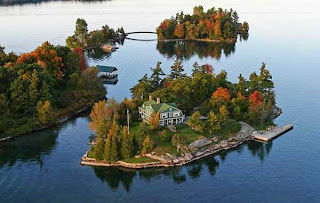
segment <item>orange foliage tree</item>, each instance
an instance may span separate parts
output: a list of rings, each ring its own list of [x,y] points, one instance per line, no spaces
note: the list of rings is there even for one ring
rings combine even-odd
[[[184,25],[182,24],[177,24],[175,30],[174,31],[174,35],[179,38],[184,38],[185,34],[185,32]]]
[[[249,100],[249,108],[252,110],[258,110],[261,105],[262,105],[263,101],[263,97],[260,93],[260,92],[256,90],[250,95]]]
[[[153,120],[152,125],[153,129],[157,129],[159,124],[160,117],[160,113],[158,112],[157,112],[154,117]]]
[[[33,51],[29,53],[21,54],[17,60],[17,64],[31,64],[36,63],[41,67],[47,72],[53,75],[56,79],[61,80],[63,76],[63,72],[60,70],[65,66],[62,62],[62,58],[58,56],[57,52],[55,51],[54,46],[49,43],[50,42],[44,42],[44,43]]]
[[[220,87],[218,87],[218,89],[213,93],[212,97],[215,99],[222,99],[226,101],[230,101],[231,97],[229,92],[228,89]]]

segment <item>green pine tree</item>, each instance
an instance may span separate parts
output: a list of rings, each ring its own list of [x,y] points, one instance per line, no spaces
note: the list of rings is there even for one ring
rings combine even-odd
[[[121,148],[121,154],[122,158],[129,158],[133,156],[134,154],[134,150],[133,135],[129,134],[128,130],[129,129],[125,126],[122,131]]]
[[[38,73],[36,69],[34,69],[30,80],[30,84],[28,90],[29,88],[29,98],[30,112],[32,112],[34,119],[35,117],[36,107],[38,99],[38,84],[39,82]]]

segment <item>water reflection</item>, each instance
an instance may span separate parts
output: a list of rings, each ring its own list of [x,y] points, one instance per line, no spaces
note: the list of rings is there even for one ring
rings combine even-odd
[[[262,161],[270,154],[272,147],[272,141],[266,144],[253,141],[248,143],[226,151],[220,153],[216,156],[210,156],[181,167],[165,168],[155,168],[149,169],[137,170],[122,168],[115,168],[93,167],[95,175],[101,180],[107,184],[112,190],[117,190],[121,184],[128,192],[129,192],[135,178],[146,182],[150,182],[155,179],[160,179],[167,178],[172,179],[173,183],[180,184],[185,182],[189,179],[197,179],[206,172],[213,177],[215,175],[221,163],[224,163],[228,155],[229,155],[235,152],[240,153],[247,149],[253,157],[257,157]],[[221,159],[218,162],[218,157]]]
[[[54,129],[48,130],[23,137],[0,143],[0,168],[7,164],[11,168],[17,161],[27,162],[31,161],[39,164],[41,169],[43,165],[43,157],[50,154],[55,147],[57,140],[58,131]]]
[[[211,57],[216,59],[219,60],[222,54],[226,56],[227,57],[231,55],[231,54],[235,52],[235,43],[219,43],[199,42],[195,42],[187,41],[185,42],[179,41],[177,42],[158,42],[157,46],[157,50],[163,55],[169,58],[174,58],[189,59],[193,56],[196,55],[200,58],[204,58]]]
[[[254,157],[258,157],[261,161],[262,162],[264,161],[266,157],[270,154],[272,147],[273,140],[271,141],[266,143],[256,142],[249,142],[247,146],[249,150]]]

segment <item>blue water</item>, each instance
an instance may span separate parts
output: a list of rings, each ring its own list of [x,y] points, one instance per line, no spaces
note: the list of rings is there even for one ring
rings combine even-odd
[[[186,13],[191,11],[194,5],[202,4],[206,9],[212,6],[237,9],[241,21],[246,20],[250,25],[250,35],[247,41],[237,41],[233,51],[227,56],[222,50],[220,58],[210,51],[206,58],[196,53],[184,58],[183,62],[186,72],[190,73],[192,64],[197,60],[199,64],[208,63],[213,65],[216,71],[227,70],[229,80],[236,81],[240,73],[247,77],[254,71],[258,71],[262,62],[266,62],[273,76],[278,106],[283,107],[283,114],[274,121],[278,124],[294,122],[293,130],[267,144],[251,142],[228,152],[219,154],[182,167],[163,169],[151,169],[138,171],[113,168],[97,168],[80,165],[80,158],[88,148],[89,134],[87,113],[60,126],[0,144],[0,202],[82,202],[93,201],[98,202],[141,201],[162,202],[166,201],[191,202],[208,201],[231,202],[320,202],[320,127],[318,123],[320,116],[320,92],[319,77],[320,73],[319,50],[320,40],[318,36],[320,15],[318,13],[319,3],[315,1],[262,1],[244,0],[240,2],[235,0],[199,1],[168,1],[119,0],[113,1],[87,3],[75,2],[56,2],[0,7],[0,43],[7,51],[24,52],[32,50],[42,42],[48,40],[55,44],[65,44],[64,39],[73,32],[75,20],[79,17],[86,18],[90,29],[96,29],[107,23],[113,27],[123,26],[126,31],[153,30],[161,20],[183,9]],[[126,40],[120,48],[110,56],[97,59],[89,59],[89,64],[114,65],[119,69],[119,80],[117,84],[108,86],[108,97],[114,97],[118,100],[131,96],[129,89],[160,60],[166,73],[176,57],[158,51],[156,41],[144,42]],[[153,35],[137,35],[132,37],[153,39]]]

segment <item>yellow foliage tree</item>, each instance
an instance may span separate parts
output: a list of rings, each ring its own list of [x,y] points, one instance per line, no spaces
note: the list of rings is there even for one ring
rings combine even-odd
[[[94,104],[93,108],[90,114],[91,122],[89,124],[89,129],[96,132],[98,127],[102,122],[103,120],[107,119],[108,112],[105,99],[104,101],[100,101]]]
[[[39,122],[43,124],[47,124],[50,121],[51,117],[51,113],[52,109],[51,104],[49,101],[44,101],[46,102],[39,101],[37,104],[37,115]]]

